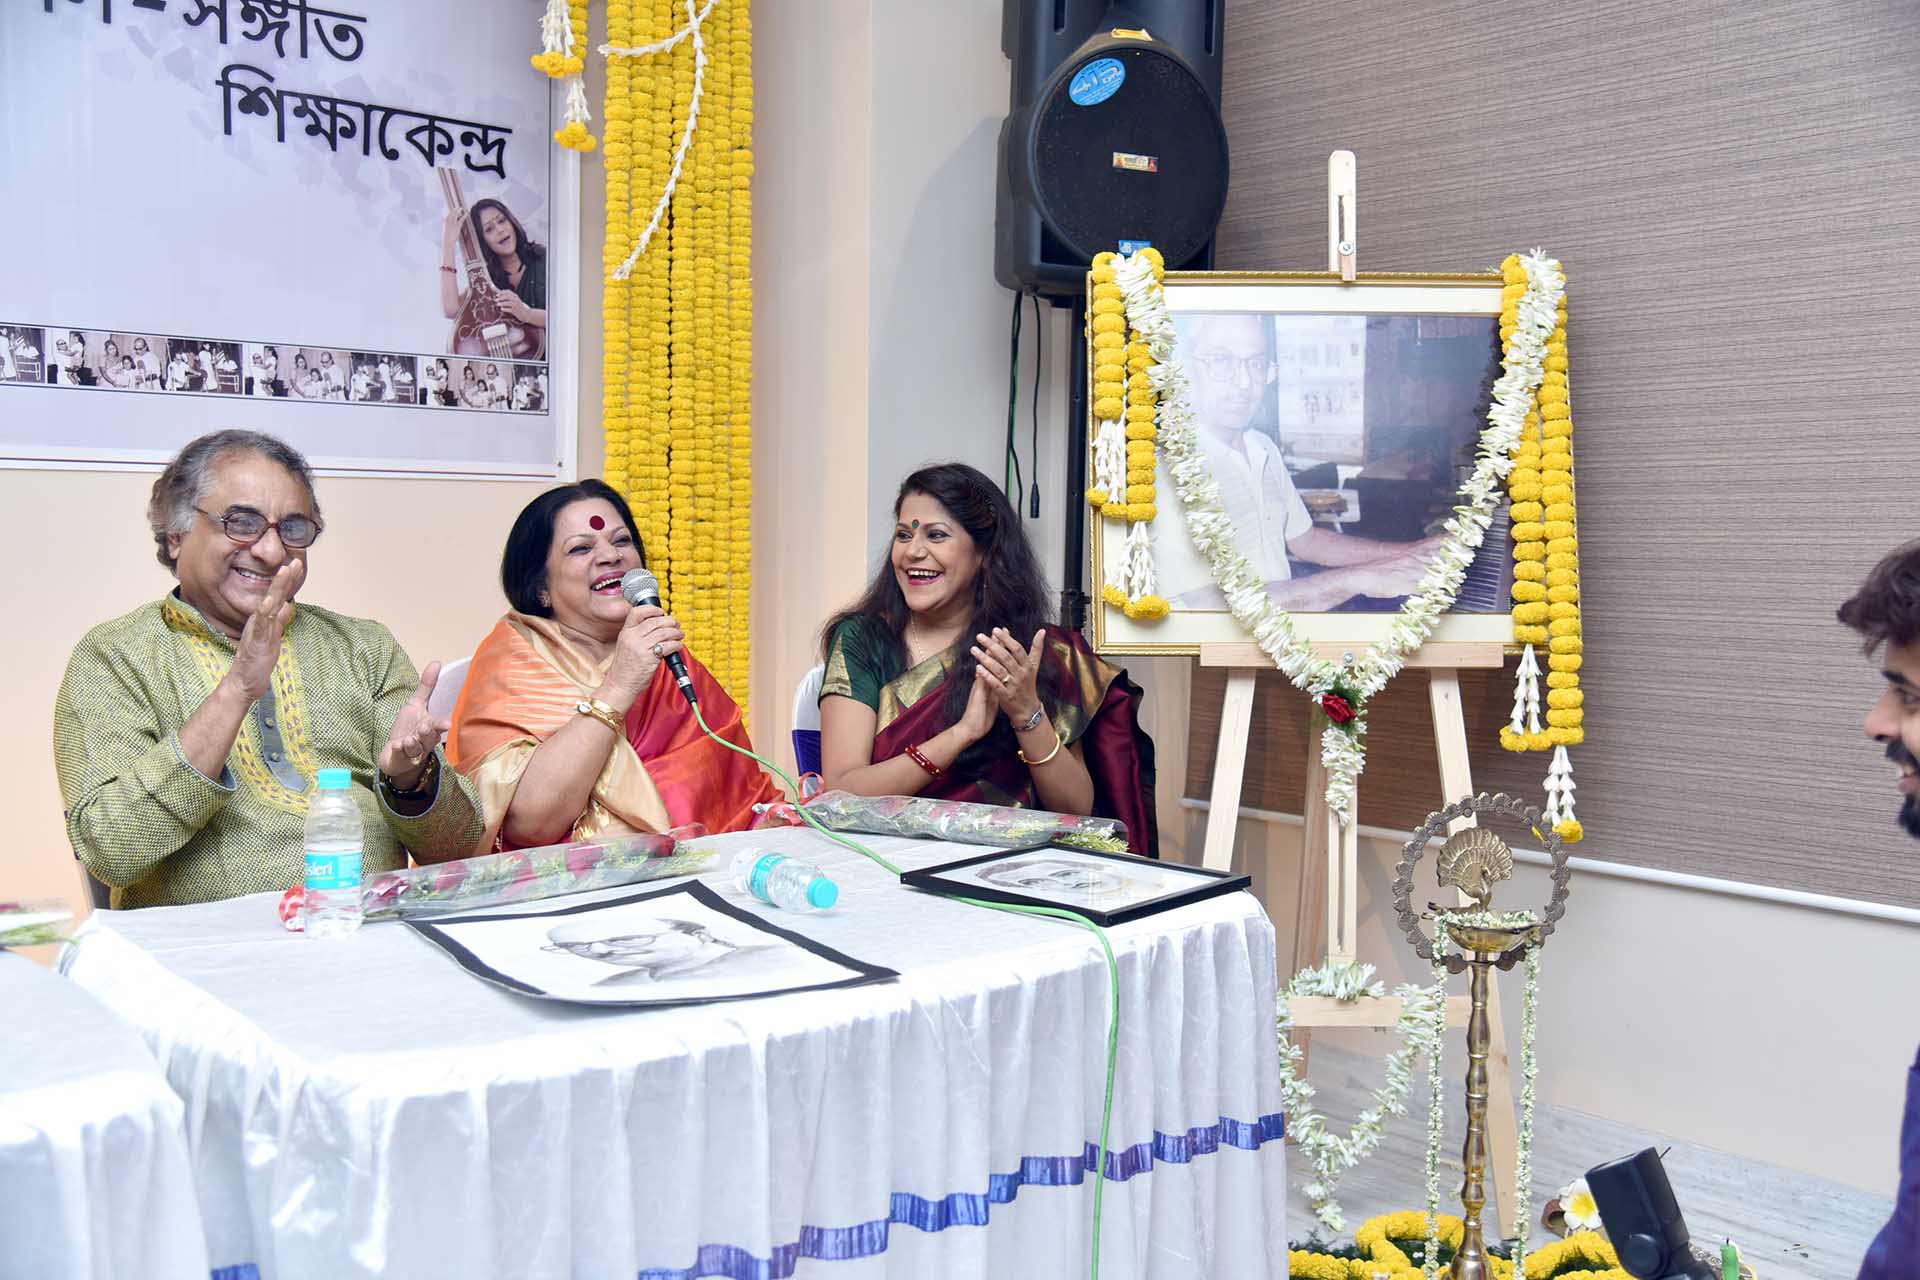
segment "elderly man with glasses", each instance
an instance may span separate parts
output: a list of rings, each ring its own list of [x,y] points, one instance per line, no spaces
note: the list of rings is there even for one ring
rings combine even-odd
[[[439,664],[419,676],[391,634],[379,624],[292,602],[305,577],[307,554],[323,529],[309,466],[300,454],[273,436],[222,430],[188,444],[155,482],[148,512],[159,559],[179,580],[173,593],[90,630],[71,656],[55,707],[55,756],[70,841],[87,870],[111,887],[114,908],[194,902],[291,887],[302,881],[305,815],[319,768],[351,769],[366,828],[365,868],[368,873],[404,866],[408,851],[424,863],[474,854],[484,828],[470,783],[443,765],[439,744],[448,726],[427,711]]]

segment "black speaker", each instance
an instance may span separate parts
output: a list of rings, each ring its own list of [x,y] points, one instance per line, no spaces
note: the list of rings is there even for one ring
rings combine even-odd
[[[1630,1275],[1648,1280],[1714,1280],[1715,1268],[1692,1255],[1690,1236],[1658,1152],[1649,1148],[1632,1155],[1594,1167],[1587,1172],[1586,1180],[1621,1265]]]
[[[1211,268],[1214,232],[1226,199],[1229,150],[1220,111],[1224,0],[1004,0],[1002,48],[1012,63],[1010,112],[999,132],[995,275],[1005,287],[1060,296],[1080,294],[1090,258],[1100,251],[1151,244],[1175,270]]]

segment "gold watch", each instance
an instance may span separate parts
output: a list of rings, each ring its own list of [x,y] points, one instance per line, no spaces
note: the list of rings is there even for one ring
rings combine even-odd
[[[597,698],[584,698],[575,704],[574,710],[579,714],[589,716],[603,723],[618,736],[625,736],[624,721],[611,705]]]

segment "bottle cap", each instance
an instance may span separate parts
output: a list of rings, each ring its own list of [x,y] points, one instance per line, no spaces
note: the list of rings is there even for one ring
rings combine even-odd
[[[352,783],[351,770],[335,768],[318,770],[317,785],[319,790],[350,790]]]
[[[812,907],[823,910],[832,908],[837,903],[838,889],[834,882],[823,876],[817,876],[809,884],[807,890],[807,900]]]

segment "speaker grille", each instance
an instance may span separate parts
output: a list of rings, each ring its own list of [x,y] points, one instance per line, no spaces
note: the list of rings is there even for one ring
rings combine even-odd
[[[1216,108],[1204,85],[1182,65],[1150,48],[1100,51],[1098,57],[1119,57],[1127,74],[1116,92],[1101,102],[1083,106],[1072,101],[1069,90],[1074,76],[1092,57],[1065,65],[1055,73],[1033,117],[1031,170],[1041,217],[1084,260],[1125,240],[1149,240],[1171,265],[1189,260],[1211,238],[1225,203],[1228,175],[1226,137]]]

